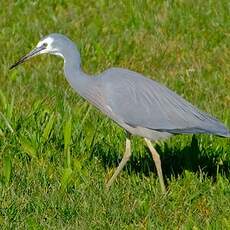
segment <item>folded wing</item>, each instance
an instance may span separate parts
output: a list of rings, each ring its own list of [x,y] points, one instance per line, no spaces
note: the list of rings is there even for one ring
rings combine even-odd
[[[140,74],[125,69],[113,68],[103,73],[102,80],[106,87],[106,98],[107,104],[115,115],[123,122],[133,127],[143,127],[154,130],[167,132],[176,134],[177,133],[209,133],[224,136],[230,136],[229,131],[216,119],[206,113],[202,112],[177,94],[157,82],[144,77]]]

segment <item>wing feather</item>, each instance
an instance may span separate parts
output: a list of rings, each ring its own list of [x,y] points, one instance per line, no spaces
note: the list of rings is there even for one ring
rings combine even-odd
[[[217,119],[212,117],[206,113],[202,112],[184,99],[169,89],[153,80],[144,77],[140,74],[124,69],[116,68],[112,68],[102,74],[101,80],[106,86],[106,102],[116,116],[124,122],[133,127],[142,127],[159,131],[174,133],[212,133],[224,136],[230,135],[228,131]]]

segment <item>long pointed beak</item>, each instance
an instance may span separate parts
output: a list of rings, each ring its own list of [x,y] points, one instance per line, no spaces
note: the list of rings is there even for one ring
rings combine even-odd
[[[47,47],[43,45],[39,47],[37,47],[30,52],[26,55],[22,57],[14,64],[9,68],[10,70],[14,68],[20,64],[33,57],[39,54],[39,52],[45,49]]]

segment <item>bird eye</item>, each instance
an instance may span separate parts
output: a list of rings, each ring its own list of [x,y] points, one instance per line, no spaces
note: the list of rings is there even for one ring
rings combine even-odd
[[[46,47],[49,45],[47,43],[43,43],[43,46]]]

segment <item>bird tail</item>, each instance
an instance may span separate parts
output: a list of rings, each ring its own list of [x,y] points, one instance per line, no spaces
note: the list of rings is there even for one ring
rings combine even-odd
[[[205,134],[206,133],[213,134],[218,136],[225,137],[230,137],[230,131],[226,128],[224,124],[219,121],[215,118],[210,116],[208,116],[208,118],[204,124],[203,130]]]
[[[211,134],[217,135],[217,136],[229,138],[230,137],[230,133],[228,129],[222,124],[220,123],[219,125],[213,128],[207,129],[207,132]]]
[[[181,129],[177,129],[163,130],[166,131],[173,134],[211,134],[216,135],[222,137],[230,138],[230,132],[222,123],[215,119],[212,120],[208,122],[204,122],[204,123],[201,127],[200,125],[197,127],[192,127]]]
[[[230,135],[230,131],[225,127],[221,124],[223,126],[220,127],[216,130],[214,130],[213,134],[223,137],[228,137],[229,139]]]

